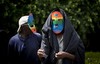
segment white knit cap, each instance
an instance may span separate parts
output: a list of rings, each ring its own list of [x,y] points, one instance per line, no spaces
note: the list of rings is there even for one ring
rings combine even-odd
[[[17,31],[18,33],[20,30],[21,25],[22,25],[28,22],[28,17],[30,16],[22,16],[19,20],[19,27]]]

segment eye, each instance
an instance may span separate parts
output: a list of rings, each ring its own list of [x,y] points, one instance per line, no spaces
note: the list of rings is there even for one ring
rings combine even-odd
[[[33,25],[30,25],[30,27],[33,27]]]
[[[53,18],[52,21],[55,21]]]
[[[61,21],[61,19],[58,19],[58,21]]]

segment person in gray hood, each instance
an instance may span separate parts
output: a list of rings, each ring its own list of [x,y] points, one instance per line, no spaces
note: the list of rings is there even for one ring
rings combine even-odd
[[[52,11],[48,17],[45,23],[42,28],[42,40],[41,47],[38,51],[37,53],[43,64],[85,64],[85,48],[83,43],[80,37],[76,31],[75,30],[73,26],[70,21],[69,21],[65,12],[63,11],[65,10],[60,9],[56,9]]]

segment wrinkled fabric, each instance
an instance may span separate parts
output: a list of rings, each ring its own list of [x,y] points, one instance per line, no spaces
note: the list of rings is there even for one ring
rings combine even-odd
[[[63,63],[61,64],[84,64],[85,58],[85,48],[82,41],[77,33],[74,28],[70,21],[69,21],[65,12],[61,9],[56,9],[51,12],[51,13],[55,11],[60,11],[64,18],[64,24],[63,39],[63,47],[64,45],[63,49],[64,47],[63,51],[71,53],[71,54],[75,55],[75,61],[70,60],[65,58],[63,59]],[[43,24],[42,33],[43,40],[42,41],[41,48],[45,50],[45,51],[48,56],[44,61],[43,59],[44,64],[56,64],[56,60],[57,60],[54,55],[59,51],[59,47],[56,35],[53,33],[51,26],[51,14],[50,14],[47,19],[44,25]]]

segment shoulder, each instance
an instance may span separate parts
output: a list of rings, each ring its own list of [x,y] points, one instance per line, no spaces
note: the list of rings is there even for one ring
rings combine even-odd
[[[39,33],[34,33],[36,36],[39,42],[41,42],[42,38],[42,35]]]
[[[18,38],[18,34],[15,35],[10,38],[10,40],[14,40]]]
[[[14,43],[12,42],[15,42],[18,38],[18,34],[17,34],[13,36],[12,36],[9,41],[9,43],[10,45]]]
[[[34,33],[36,36],[41,37],[41,34],[39,33]]]

